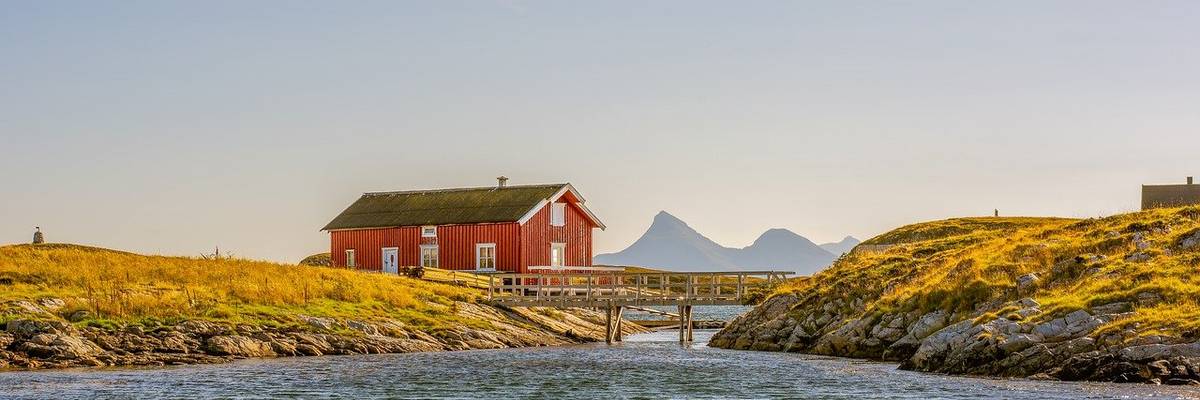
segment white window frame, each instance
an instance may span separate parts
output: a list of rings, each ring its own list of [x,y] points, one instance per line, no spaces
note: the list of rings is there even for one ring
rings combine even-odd
[[[565,226],[566,220],[566,203],[556,202],[551,204],[550,211],[550,222],[551,226],[559,226],[557,227]]]
[[[565,242],[552,242],[550,248],[550,266],[566,266],[566,251],[567,247]],[[555,256],[555,249],[559,249],[558,253],[560,258],[556,264]]]
[[[355,249],[345,249],[345,266],[348,268],[357,268],[356,261],[356,253]]]
[[[477,243],[475,247],[475,268],[479,271],[496,271],[496,269],[498,254],[495,243]],[[481,249],[491,249],[491,263],[493,265],[489,268],[485,268],[481,267]]]
[[[420,265],[423,267],[427,267],[440,268],[440,263],[438,249],[438,245],[420,245],[419,248]],[[433,250],[433,264],[435,265],[430,266],[426,265],[426,250]]]
[[[421,226],[421,237],[437,237],[437,227],[435,226]],[[427,233],[427,230],[432,230],[432,233]]]

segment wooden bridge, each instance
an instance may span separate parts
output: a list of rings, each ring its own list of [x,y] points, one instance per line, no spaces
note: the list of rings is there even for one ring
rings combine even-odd
[[[550,270],[546,272],[517,274],[513,273],[490,274],[485,277],[488,281],[487,300],[494,304],[513,307],[602,308],[607,309],[606,342],[621,341],[622,312],[625,307],[666,306],[677,306],[680,323],[680,343],[692,342],[692,307],[696,305],[740,305],[745,303],[752,291],[763,290],[786,279],[793,272],[775,271],[684,272],[639,272]]]

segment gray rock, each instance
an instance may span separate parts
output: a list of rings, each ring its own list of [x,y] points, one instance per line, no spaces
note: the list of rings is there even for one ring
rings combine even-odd
[[[1036,307],[1030,307],[1028,308],[1023,308],[1014,312],[1014,314],[1018,315],[1022,320],[1026,320],[1034,316],[1041,314],[1043,311]]]
[[[1023,295],[1032,293],[1035,290],[1040,279],[1037,274],[1031,273],[1020,276],[1017,279],[1017,285],[1018,293]]]
[[[1180,248],[1186,250],[1190,249],[1195,248],[1200,245],[1200,231],[1196,231],[1190,235],[1183,238],[1180,243]]]
[[[1093,307],[1091,308],[1093,315],[1108,315],[1128,312],[1132,310],[1132,306],[1126,302],[1116,302]]]
[[[56,298],[43,298],[38,300],[38,304],[45,310],[49,312],[53,312],[58,310],[65,306],[66,304],[64,300]]]
[[[1014,353],[1023,351],[1041,342],[1042,338],[1039,336],[1032,334],[1016,334],[1008,337],[999,344],[1000,349],[1008,353]]]
[[[228,326],[222,325],[207,321],[199,320],[190,320],[179,324],[174,327],[174,331],[189,335],[203,337],[209,337],[228,333],[230,330]]]
[[[1140,250],[1129,254],[1125,259],[1126,261],[1131,262],[1144,262],[1150,260],[1153,256],[1149,253],[1145,251]]]
[[[1147,306],[1156,304],[1162,301],[1162,297],[1156,293],[1150,292],[1140,292],[1135,295],[1138,304],[1142,306]]]
[[[919,318],[916,322],[909,326],[908,333],[915,339],[919,340],[927,337],[937,331],[945,327],[948,318],[945,312],[941,310],[937,310],[926,314]]]
[[[78,338],[73,336],[60,335],[51,343],[51,347],[55,349],[57,353],[57,357],[71,359],[81,358],[95,355],[104,352],[99,346],[85,339]]]
[[[372,323],[354,320],[346,320],[345,325],[350,329],[355,330],[363,333],[367,335],[375,336],[382,335],[381,330],[377,326]]]
[[[301,315],[297,317],[311,327],[317,330],[326,332],[331,331],[340,326],[337,320],[330,318],[306,316],[307,315]]]
[[[91,318],[91,312],[87,310],[78,310],[70,314],[68,320],[72,322],[80,322]]]
[[[1055,340],[1063,338],[1067,335],[1067,325],[1065,320],[1061,318],[1057,318],[1035,326],[1032,332],[1048,340]]]
[[[47,333],[41,333],[16,346],[18,351],[22,351],[33,357],[47,359],[76,359],[93,356],[104,352],[102,348],[88,340],[66,335]]]
[[[268,343],[248,337],[239,335],[232,335],[228,336],[214,336],[207,339],[204,350],[211,354],[220,355],[226,355],[244,357],[270,357],[276,355],[272,348]]]
[[[1025,308],[1040,308],[1040,303],[1033,299],[1028,297],[1020,299],[1017,303],[1020,307]]]
[[[6,331],[18,337],[31,337],[39,333],[65,334],[69,335],[77,332],[75,328],[69,324],[63,321],[22,320],[9,320],[6,326]]]
[[[1156,360],[1177,357],[1200,357],[1200,342],[1195,343],[1179,344],[1170,345],[1162,344],[1154,344],[1128,347],[1120,350],[1118,354],[1123,359],[1131,361],[1141,361]]]
[[[1145,232],[1137,232],[1132,236],[1132,240],[1134,245],[1137,250],[1144,250],[1150,247],[1150,243],[1146,240],[1146,236]]]

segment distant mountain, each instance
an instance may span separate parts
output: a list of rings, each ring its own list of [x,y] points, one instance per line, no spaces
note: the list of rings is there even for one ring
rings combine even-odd
[[[662,210],[656,215],[650,227],[640,238],[627,248],[615,253],[596,255],[593,262],[602,265],[630,265],[681,271],[746,270],[760,270],[767,269],[792,271],[805,276],[827,267],[838,256],[807,239],[786,229],[772,229],[765,232],[752,244],[744,248],[729,248],[716,243],[694,230],[683,221]]]
[[[820,247],[837,256],[848,252],[861,242],[861,241],[851,236],[847,236],[839,242],[836,242],[821,244]]]

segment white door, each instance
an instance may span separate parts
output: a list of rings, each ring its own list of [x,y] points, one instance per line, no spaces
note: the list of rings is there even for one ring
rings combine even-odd
[[[383,248],[382,252],[383,268],[383,273],[398,273],[398,248]]]

